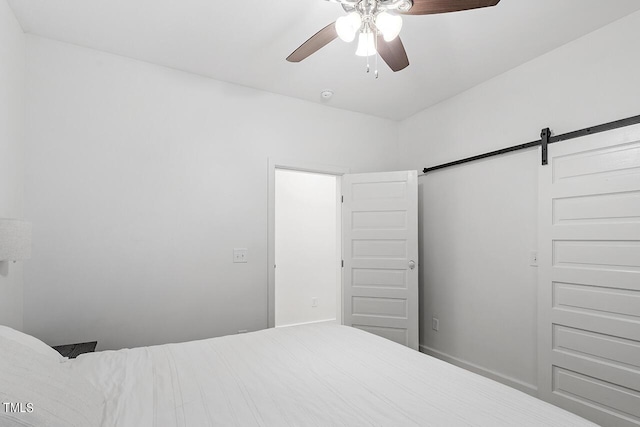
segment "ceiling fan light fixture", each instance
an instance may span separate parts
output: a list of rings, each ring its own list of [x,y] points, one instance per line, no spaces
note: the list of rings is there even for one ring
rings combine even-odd
[[[382,34],[385,41],[389,42],[395,39],[399,34],[402,28],[403,22],[401,16],[397,15],[393,15],[387,12],[383,11],[376,16],[375,20],[375,24],[378,29]]]
[[[497,5],[501,0],[327,0],[340,4],[347,15],[329,24],[311,37],[288,56],[287,61],[297,63],[305,59],[338,38],[348,42],[352,41],[359,35],[357,55],[367,57],[367,71],[371,70],[368,57],[378,54],[394,73],[409,67],[409,60],[403,44],[399,36],[402,26],[402,17],[397,15],[429,15],[492,7]],[[375,57],[376,70],[374,74],[378,77],[377,68],[378,56]]]
[[[337,33],[340,39],[346,42],[352,42],[355,38],[356,35],[362,24],[362,20],[359,13],[355,12],[352,12],[347,15],[338,18],[335,25]]]
[[[377,54],[374,35],[372,31],[362,31],[359,35],[358,47],[356,51],[356,56],[366,57],[371,56]]]

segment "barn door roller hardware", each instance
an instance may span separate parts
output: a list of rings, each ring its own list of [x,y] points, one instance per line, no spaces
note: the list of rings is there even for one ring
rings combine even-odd
[[[541,131],[541,149],[542,157],[541,164],[543,165],[547,165],[548,163],[548,145],[550,141],[550,136],[551,132],[549,128],[546,128]]]
[[[559,142],[577,138],[588,135],[603,132],[636,124],[640,124],[640,115],[631,117],[563,134],[555,136],[551,136],[551,131],[548,127],[541,131],[541,139],[523,144],[517,145],[502,149],[458,160],[431,167],[427,167],[422,170],[424,174],[434,171],[470,162],[500,155],[507,153],[540,146],[542,147],[542,165],[547,165],[548,161],[548,145]]]

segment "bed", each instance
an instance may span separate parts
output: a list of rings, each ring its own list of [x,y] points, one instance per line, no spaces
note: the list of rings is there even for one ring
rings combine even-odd
[[[72,360],[60,358],[34,342],[26,343],[0,335],[0,374],[0,399],[4,402],[32,403],[33,412],[0,412],[0,426],[23,426],[35,425],[101,427],[300,426],[594,426],[590,422],[511,388],[360,330],[333,324],[312,324],[183,343],[86,354]],[[32,371],[37,364],[43,364],[45,373]],[[58,398],[50,401],[52,392]]]

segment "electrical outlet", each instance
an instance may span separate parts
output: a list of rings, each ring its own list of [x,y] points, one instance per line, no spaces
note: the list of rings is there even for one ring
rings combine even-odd
[[[537,251],[531,251],[530,256],[530,266],[537,267],[538,265],[538,255]]]
[[[318,297],[312,297],[311,304],[312,307],[317,307],[318,305]]]
[[[432,319],[432,329],[435,331],[439,331],[439,319],[434,317]]]
[[[240,330],[239,329],[237,333],[239,334],[243,334],[248,332],[248,330],[244,329]]]
[[[233,262],[236,263],[247,263],[248,261],[248,249],[244,248],[234,248],[233,253]]]

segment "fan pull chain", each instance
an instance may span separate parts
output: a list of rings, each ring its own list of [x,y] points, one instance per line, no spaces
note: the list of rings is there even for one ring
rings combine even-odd
[[[375,79],[378,79],[379,76],[378,71],[378,56],[379,58],[378,49],[378,30],[376,27],[374,38],[375,36],[375,48],[376,52],[375,57]]]

